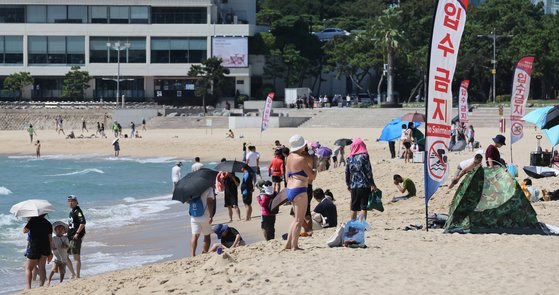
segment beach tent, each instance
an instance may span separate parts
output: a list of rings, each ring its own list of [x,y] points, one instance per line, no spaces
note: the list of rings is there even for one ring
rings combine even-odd
[[[467,174],[458,189],[450,207],[449,217],[444,228],[446,233],[501,233],[524,234],[551,234],[551,230],[544,224],[538,222],[536,212],[524,195],[519,184],[506,170],[499,167],[491,168],[478,167],[474,172]]]

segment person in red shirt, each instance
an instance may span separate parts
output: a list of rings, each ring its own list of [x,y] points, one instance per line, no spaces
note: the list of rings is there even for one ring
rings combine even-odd
[[[262,208],[262,215],[261,228],[265,239],[268,241],[275,238],[275,228],[276,214],[269,211],[268,206],[269,202],[274,198],[276,193],[273,190],[272,184],[270,181],[266,181],[262,186],[263,190],[257,198],[258,202]]]
[[[490,145],[487,147],[485,155],[486,161],[487,166],[491,168],[495,166],[502,166],[506,168],[506,164],[505,162],[500,156],[499,148],[505,145],[506,137],[500,134],[493,138],[494,144]]]
[[[279,192],[281,189],[281,182],[283,181],[284,171],[284,160],[282,159],[282,155],[281,150],[276,150],[274,159],[271,162],[268,169],[268,173],[272,178],[273,188],[275,192]]]

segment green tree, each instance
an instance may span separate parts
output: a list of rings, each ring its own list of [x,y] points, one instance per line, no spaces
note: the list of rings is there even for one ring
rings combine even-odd
[[[212,57],[203,61],[201,65],[192,65],[187,75],[193,77],[199,77],[196,83],[195,96],[202,97],[204,112],[205,115],[207,113],[206,100],[207,96],[219,97],[223,92],[228,82],[226,75],[230,74],[230,70],[222,66],[222,58]]]
[[[66,75],[66,77],[63,82],[63,92],[62,97],[69,98],[74,100],[83,99],[85,90],[90,87],[89,82],[91,78],[88,71],[83,70],[78,66],[72,66],[70,71]]]
[[[11,74],[5,78],[4,83],[4,89],[10,91],[15,92],[19,92],[19,97],[20,99],[22,95],[22,91],[24,87],[31,85],[35,82],[33,78],[29,72],[17,72],[19,73],[15,73]]]

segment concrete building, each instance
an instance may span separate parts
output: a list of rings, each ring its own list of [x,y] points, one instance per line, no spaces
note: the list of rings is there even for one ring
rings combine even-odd
[[[121,93],[128,101],[149,99],[182,101],[186,103],[194,99],[194,89],[195,79],[186,76],[190,67],[215,54],[221,56],[230,69],[231,88],[229,92],[231,96],[237,93],[250,95],[250,80],[251,70],[248,64],[248,36],[253,36],[258,29],[256,25],[256,0],[24,0],[0,0],[0,87],[7,75],[22,71],[30,72],[35,79],[34,85],[23,91],[23,98],[46,99],[61,97],[63,78],[73,65],[77,65],[88,71],[93,78],[86,92],[86,99],[116,100],[117,59],[120,59]],[[113,49],[116,42],[123,50]]]

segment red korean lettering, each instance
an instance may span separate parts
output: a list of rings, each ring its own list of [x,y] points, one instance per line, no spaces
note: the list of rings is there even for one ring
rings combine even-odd
[[[447,93],[448,93],[449,89],[450,81],[449,77],[450,75],[449,70],[447,70],[443,68],[437,67],[437,73],[441,73],[443,75],[439,75],[435,74],[435,90],[440,92]]]
[[[522,112],[523,106],[521,105],[516,105],[515,104],[513,113],[521,115],[522,114],[524,113]]]
[[[438,49],[443,50],[443,56],[446,57],[447,57],[448,53],[454,54],[455,50],[449,33],[447,33],[445,37],[440,41],[438,45]]]
[[[458,8],[452,3],[447,3],[444,8],[445,15],[443,23],[443,25],[451,29],[456,31],[460,22],[460,18],[462,13],[462,10],[459,6]]]
[[[517,77],[517,81],[520,83],[526,83],[527,79],[527,75],[526,75],[523,73],[519,73]]]
[[[433,101],[436,105],[434,114],[433,115],[432,119],[438,119],[442,121],[445,121],[446,107],[446,103],[447,103],[445,99],[435,98],[434,97]],[[443,114],[442,108],[440,107],[444,106],[445,107],[445,111]]]

